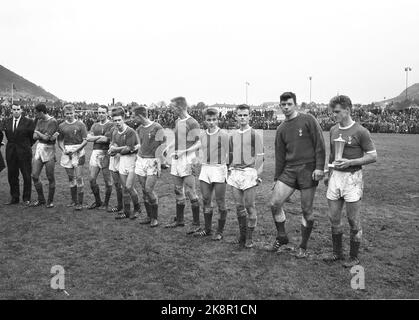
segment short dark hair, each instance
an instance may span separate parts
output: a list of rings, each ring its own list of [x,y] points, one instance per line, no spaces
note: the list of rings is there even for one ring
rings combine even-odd
[[[217,109],[212,107],[208,107],[203,110],[203,115],[204,117],[208,115],[209,116],[214,116],[214,115],[218,116],[218,112],[219,113]]]
[[[330,101],[329,106],[332,110],[333,109],[339,104],[343,109],[349,109],[351,112],[352,108],[352,103],[349,97],[344,95],[340,95],[333,97]]]
[[[293,99],[295,105],[297,105],[296,94],[292,92],[283,92],[285,93],[281,94],[280,98],[280,102],[286,101],[290,99]]]
[[[124,108],[120,107],[116,107],[112,109],[112,117],[119,116],[123,116],[121,117],[125,118],[125,112]]]
[[[63,111],[64,113],[68,110],[72,110],[70,111],[75,112],[75,108],[74,105],[70,104],[68,104],[63,107]]]
[[[47,114],[47,108],[45,104],[41,103],[37,104],[35,107],[35,111],[38,112],[44,112],[42,113]]]
[[[133,110],[134,115],[137,116],[141,116],[145,118],[147,118],[147,108],[143,106],[135,106]]]
[[[110,111],[109,110],[108,106],[104,105],[101,105],[97,108],[100,109],[98,108],[106,109],[106,112]]]
[[[250,114],[250,106],[246,104],[241,104],[235,107],[236,111],[241,110],[248,110]]]
[[[176,97],[171,100],[172,103],[177,103],[175,104],[180,105],[186,108],[187,106],[186,98],[181,96],[180,97]]]

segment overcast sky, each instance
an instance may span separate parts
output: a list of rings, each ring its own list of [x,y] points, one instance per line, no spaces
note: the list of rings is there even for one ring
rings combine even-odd
[[[337,92],[351,96],[354,102],[367,103],[398,95],[405,87],[405,66],[411,66],[413,70],[409,76],[409,84],[419,82],[419,0],[288,1],[176,0],[130,1],[126,0],[110,1],[76,0],[68,1],[46,0],[2,0],[0,12],[0,64],[39,85],[64,100],[109,103],[114,96],[117,101],[128,102],[151,103],[182,95],[191,103],[241,103],[245,101],[245,81],[249,82],[249,104],[259,104],[266,101],[278,101],[280,93],[290,90],[296,92],[299,102],[309,101],[309,75],[313,77],[313,101],[326,102]]]

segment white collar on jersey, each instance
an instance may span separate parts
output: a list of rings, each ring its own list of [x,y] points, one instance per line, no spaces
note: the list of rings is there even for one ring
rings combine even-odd
[[[99,121],[100,126],[101,125],[105,125],[111,121],[108,119],[107,118],[106,122],[104,122],[103,124]]]
[[[244,133],[252,129],[252,127],[249,127],[249,128],[242,131],[239,129],[238,130],[239,133]]]
[[[339,123],[339,129],[344,130],[351,128],[356,122],[354,120],[351,124],[345,127],[341,127]]]
[[[153,123],[154,125],[154,121],[151,121],[148,125],[144,126],[143,124],[142,127],[147,128],[151,126]]]
[[[121,132],[118,130],[117,129],[118,134],[124,134],[127,130],[128,129],[128,125],[126,125],[125,129]]]
[[[188,118],[192,118],[191,117],[189,114],[186,118],[182,119],[179,118],[179,121],[184,121],[190,119]]]
[[[220,130],[220,128],[217,128],[216,131],[215,131],[212,133],[209,132],[207,128],[206,132],[208,136],[209,134],[210,136],[215,134],[219,132]]]
[[[66,120],[64,121],[68,124],[73,124],[77,122],[79,120],[76,119],[72,122],[71,123]]]

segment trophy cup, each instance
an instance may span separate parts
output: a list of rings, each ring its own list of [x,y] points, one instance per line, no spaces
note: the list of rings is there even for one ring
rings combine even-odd
[[[333,140],[334,142],[335,156],[335,160],[334,162],[338,162],[343,159],[342,158],[343,153],[346,141],[342,138],[342,133],[341,135],[340,133],[338,138]],[[333,168],[334,166],[333,162],[331,165],[330,163],[328,166]]]

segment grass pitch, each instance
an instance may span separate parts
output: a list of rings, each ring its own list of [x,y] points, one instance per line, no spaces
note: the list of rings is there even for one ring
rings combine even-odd
[[[274,240],[275,231],[269,206],[274,171],[273,158],[274,131],[265,131],[264,138],[266,159],[262,178],[264,183],[258,188],[257,204],[259,221],[255,234],[256,245],[254,249],[238,251],[232,242],[238,231],[235,212],[230,189],[227,196],[228,215],[224,241],[215,243],[208,238],[202,239],[185,236],[186,228],[171,230],[138,225],[138,221],[115,221],[113,215],[100,210],[76,212],[65,207],[69,200],[68,184],[64,169],[56,165],[57,189],[54,209],[38,208],[34,209],[21,206],[7,207],[2,204],[9,199],[6,169],[0,176],[0,299],[293,299],[330,299],[419,298],[418,254],[419,234],[419,135],[372,134],[378,153],[378,162],[365,168],[365,188],[363,214],[364,239],[360,253],[361,262],[365,270],[365,290],[352,290],[350,283],[352,274],[338,264],[331,266],[324,264],[319,257],[323,254],[331,251],[330,226],[327,216],[327,204],[323,182],[318,189],[315,201],[316,223],[309,246],[312,258],[302,261],[287,254],[279,255],[264,251],[263,247]],[[174,212],[174,198],[170,175],[166,169],[157,187],[160,198],[159,219],[162,224],[172,219]],[[293,244],[297,245],[300,238],[300,214],[299,195],[296,191],[291,203],[286,205],[288,234]],[[62,265],[66,271],[65,285],[67,294],[50,288],[51,268],[55,265]],[[349,244],[349,228],[345,220],[344,248],[347,253]],[[86,204],[94,200],[86,182]],[[188,222],[192,219],[189,205],[185,213]],[[104,189],[103,180],[99,176],[102,193]],[[41,179],[46,183],[44,172]],[[92,151],[89,145],[87,156]],[[324,135],[328,144],[328,133]]]

